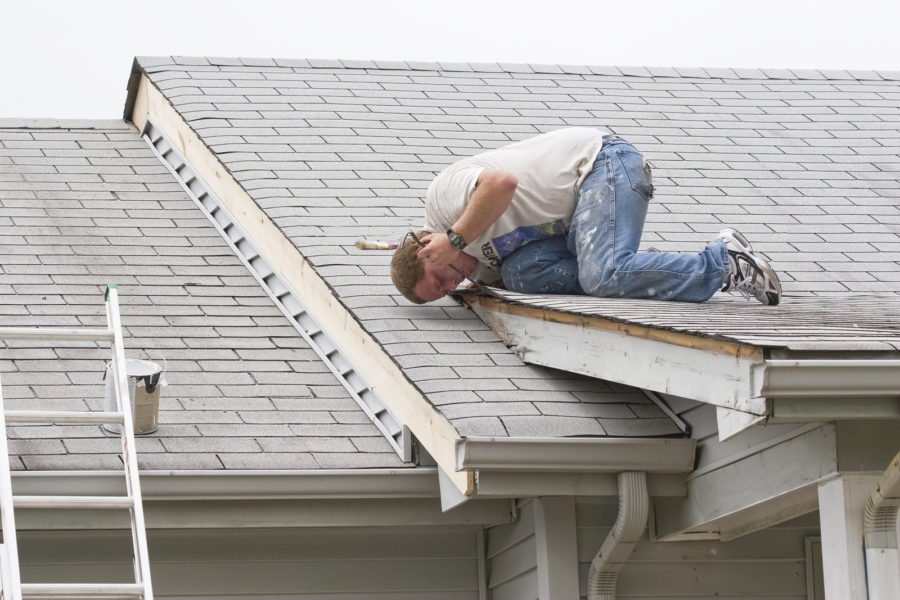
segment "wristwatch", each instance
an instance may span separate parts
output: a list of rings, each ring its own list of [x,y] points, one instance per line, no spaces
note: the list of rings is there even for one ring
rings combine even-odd
[[[446,231],[449,238],[451,245],[460,250],[462,250],[466,247],[466,243],[461,235],[455,232],[451,228]]]

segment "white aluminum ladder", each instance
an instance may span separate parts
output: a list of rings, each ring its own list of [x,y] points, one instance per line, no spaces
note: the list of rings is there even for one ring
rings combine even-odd
[[[0,388],[0,522],[3,534],[3,543],[0,547],[0,599],[5,600],[19,600],[23,598],[126,598],[153,599],[144,518],[135,449],[134,432],[116,285],[109,284],[104,295],[108,325],[106,329],[20,328],[0,328],[0,340],[17,339],[67,341],[109,341],[112,352],[111,364],[117,407],[117,411],[5,411]],[[135,583],[45,584],[21,583],[19,565],[14,508],[128,509],[131,521]],[[126,496],[13,496],[8,454],[7,423],[28,424],[118,424],[122,446]]]

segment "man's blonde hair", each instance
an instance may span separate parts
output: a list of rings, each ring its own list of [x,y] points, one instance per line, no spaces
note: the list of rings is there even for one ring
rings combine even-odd
[[[416,304],[423,304],[427,301],[420,298],[412,289],[424,278],[424,268],[417,254],[419,246],[411,236],[406,236],[393,255],[390,271],[392,281],[399,292],[407,299]],[[416,233],[420,239],[431,232],[422,230]]]

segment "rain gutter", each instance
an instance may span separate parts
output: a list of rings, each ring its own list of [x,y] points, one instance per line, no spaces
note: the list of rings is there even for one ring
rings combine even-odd
[[[693,468],[696,444],[696,440],[684,438],[531,438],[527,439],[482,437],[466,437],[456,443],[456,466],[458,470],[483,471],[552,471],[605,472],[644,471],[660,473],[687,473]]]
[[[205,500],[353,498],[435,498],[439,496],[436,467],[418,467],[405,469],[393,469],[258,471],[211,471],[199,470],[177,471],[140,471],[142,493],[145,501],[178,500],[201,501]],[[21,471],[12,473],[13,488],[17,494],[28,495],[80,494],[107,495],[117,494],[122,485],[121,471]]]

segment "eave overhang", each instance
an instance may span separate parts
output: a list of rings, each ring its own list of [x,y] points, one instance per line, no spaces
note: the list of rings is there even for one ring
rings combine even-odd
[[[509,500],[504,498],[468,501],[451,513],[442,512],[437,467],[418,467],[407,469],[363,469],[272,471],[142,471],[140,477],[148,528],[305,527],[471,524],[496,524],[508,522],[513,518]],[[13,472],[12,487],[17,495],[123,495],[125,491],[121,471],[45,471],[41,472]],[[22,529],[70,529],[125,528],[130,524],[126,513],[120,510],[85,510],[61,509],[48,516],[47,511],[17,509],[17,522]]]
[[[724,440],[753,425],[766,422],[825,421],[845,418],[866,419],[900,419],[900,352],[798,352],[642,325],[598,316],[581,315],[514,303],[491,296],[466,294],[465,301],[526,362],[559,369],[717,405],[719,437]],[[859,355],[867,358],[842,358]]]

